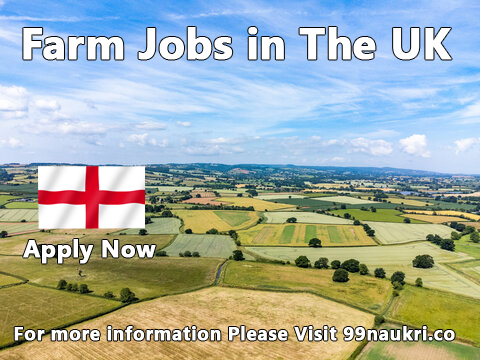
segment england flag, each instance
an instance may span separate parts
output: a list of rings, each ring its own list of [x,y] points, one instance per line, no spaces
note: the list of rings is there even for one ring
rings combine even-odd
[[[119,166],[39,166],[38,171],[38,185],[39,229],[101,228],[145,228],[145,168],[138,166],[123,167]]]

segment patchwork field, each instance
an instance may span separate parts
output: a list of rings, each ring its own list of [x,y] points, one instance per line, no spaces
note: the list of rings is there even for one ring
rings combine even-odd
[[[446,223],[454,221],[459,222],[464,222],[469,220],[466,220],[468,219],[451,216],[434,215],[414,214],[404,214],[403,217],[404,217],[417,220],[424,222],[436,224],[439,224]]]
[[[176,218],[151,218],[152,223],[146,224],[145,228],[149,234],[179,234],[179,229],[181,225],[181,221]],[[126,229],[116,232],[118,233],[122,232],[128,234],[138,234],[140,229]]]
[[[25,202],[13,201],[5,204],[5,208],[10,209],[38,209],[38,203],[36,202]]]
[[[4,205],[5,204],[9,201],[13,199],[18,198],[18,197],[7,194],[0,194],[0,205]]]
[[[0,273],[0,287],[3,287],[9,285],[18,283],[23,281],[17,278],[3,274]]]
[[[375,245],[375,243],[365,232],[361,226],[345,225],[330,225],[308,224],[259,224],[250,229],[239,231],[239,238],[242,244],[247,245],[269,245],[273,246],[277,245],[290,246],[307,246],[310,239],[317,237],[322,241],[322,246],[348,246]]]
[[[336,259],[343,261],[354,258],[367,265],[372,273],[376,267],[384,267],[388,278],[394,271],[403,271],[406,275],[406,282],[413,283],[417,277],[421,277],[425,287],[434,288],[480,298],[480,286],[441,264],[443,262],[455,262],[472,259],[464,254],[442,250],[437,246],[424,242],[405,245],[348,248],[348,247],[313,248],[275,247],[247,247],[248,251],[267,258],[286,260],[293,262],[298,256],[305,255],[313,262],[320,257],[326,257],[331,261]],[[435,266],[430,269],[421,269],[412,267],[412,260],[419,254],[429,254],[435,259]]]
[[[284,194],[278,193],[280,194],[263,194],[255,197],[256,199],[265,200],[272,200],[279,199],[279,200],[283,199],[300,198],[305,198],[305,196],[304,195],[294,194]]]
[[[157,188],[157,193],[180,192],[183,191],[189,191],[193,190],[193,187],[185,186],[155,186],[156,190]]]
[[[387,313],[387,316],[419,327],[426,325],[431,329],[442,329],[449,328],[455,330],[457,337],[467,339],[473,341],[480,346],[480,333],[477,326],[480,322],[480,301],[477,299],[473,299],[461,296],[456,296],[447,293],[410,286],[406,286],[399,297],[395,298],[394,302]],[[427,298],[428,300],[428,306],[424,306]]]
[[[378,203],[374,201],[373,201],[346,196],[331,196],[329,197],[321,197],[321,200],[324,201],[339,203],[354,205],[373,204]]]
[[[450,210],[441,210],[437,211],[421,210],[405,210],[406,213],[412,213],[419,214],[432,215],[437,214],[435,215],[451,216],[463,218],[478,221],[480,220],[480,215],[473,214],[465,212],[456,211]]]
[[[284,209],[293,207],[291,205],[282,203],[277,203],[253,198],[243,197],[221,197],[216,200],[223,202],[236,206],[246,207],[253,206],[256,211],[272,211]]]
[[[294,217],[297,219],[297,223],[326,224],[353,224],[353,221],[342,218],[311,212],[267,212],[263,215],[267,218],[266,223],[278,223],[280,224],[285,223],[288,218]]]
[[[22,220],[26,220],[27,222],[38,221],[38,210],[30,209],[0,209],[0,222],[19,222]]]
[[[427,205],[428,203],[424,201],[412,199],[405,199],[394,197],[388,197],[387,201],[388,201],[394,204],[404,205],[411,206],[423,207]]]
[[[192,198],[182,201],[182,203],[187,204],[210,205],[211,206],[225,205],[228,205],[228,203],[217,201],[216,198]]]
[[[374,321],[372,315],[308,294],[289,294],[214,287],[191,293],[158,299],[128,307],[81,325],[77,328],[97,328],[102,330],[102,340],[98,342],[79,342],[66,344],[47,342],[26,344],[0,352],[0,359],[8,359],[19,357],[42,359],[99,358],[107,357],[120,359],[149,357],[168,358],[211,358],[213,353],[218,358],[255,358],[262,354],[268,354],[268,358],[294,358],[300,353],[305,357],[314,358],[321,354],[323,358],[343,360],[351,354],[358,344],[354,342],[343,342],[340,337],[338,342],[297,342],[293,333],[293,326],[301,324],[311,324],[318,328],[325,324],[341,328],[348,325],[370,327]],[[182,328],[194,324],[200,329],[221,329],[223,342],[134,342],[114,343],[105,341],[104,330],[108,324],[116,328],[125,328],[128,324],[141,329],[153,329],[159,327],[159,319],[162,319],[161,328],[167,329]],[[232,342],[226,341],[227,326],[244,324],[249,329],[261,329],[286,328],[291,334],[288,342],[259,342],[243,343],[236,339]]]
[[[17,233],[30,231],[34,230],[39,231],[38,227],[38,223],[36,222],[26,223],[28,222],[22,223],[10,223],[6,222],[4,223],[0,222],[0,231],[4,230],[8,232],[8,234],[13,234]]]
[[[412,241],[425,240],[427,235],[432,234],[437,234],[442,237],[446,238],[450,238],[452,230],[450,227],[438,224],[413,224],[395,223],[373,222],[366,222],[370,227],[375,230],[375,235],[378,240],[385,244],[398,244]]]
[[[241,262],[229,261],[222,275],[221,285],[258,289],[285,291],[308,291],[372,311],[379,312],[383,310],[391,295],[392,290],[389,281],[367,276],[362,276],[358,274],[350,274],[349,284],[333,282],[332,278],[333,270],[303,269],[294,266],[269,264],[252,262]]]
[[[13,330],[14,326],[22,326],[33,329],[50,329],[75,322],[80,320],[97,314],[106,312],[119,307],[120,302],[84,295],[79,295],[68,292],[38,287],[26,284],[0,289],[0,312],[1,316],[0,327],[0,346],[13,342]],[[1,351],[0,357],[8,358],[5,352]]]
[[[284,204],[290,205],[306,211],[319,210],[317,209],[327,210],[329,209],[340,208],[340,205],[345,205],[347,209],[359,209],[362,207],[370,207],[367,205],[373,206],[378,209],[393,209],[398,206],[397,204],[385,203],[353,204],[339,203],[335,203],[328,201],[324,201],[325,197],[312,198],[311,196],[306,198],[300,199],[291,198],[293,199],[285,199],[279,200]],[[271,202],[274,200],[269,200],[267,201]]]
[[[474,347],[469,345],[453,342],[437,342],[425,343],[421,342],[417,343],[401,342],[396,342],[391,341],[387,342],[371,342],[366,346],[357,359],[360,360],[381,360],[385,359],[394,360],[404,360],[416,358],[429,359],[464,360],[476,359],[480,358],[480,348]],[[395,326],[387,326],[382,329],[395,329]]]
[[[227,231],[233,229],[237,229],[249,227],[255,225],[259,218],[256,212],[251,211],[207,210],[175,210],[174,213],[182,219],[184,223],[184,229],[191,229],[195,233],[204,233],[210,229],[214,228],[220,231]]]
[[[405,218],[401,216],[403,215],[400,211],[393,209],[377,209],[375,213],[369,210],[351,209],[332,210],[333,214],[339,215],[343,217],[345,213],[349,213],[352,217],[358,220],[365,221],[389,222],[398,223],[403,223]],[[411,223],[423,223],[422,221],[412,220]]]
[[[471,261],[467,261],[458,263],[454,263],[448,265],[461,272],[466,274],[467,276],[478,284],[480,284],[480,260],[475,260]]]
[[[174,241],[174,242],[164,249],[169,256],[178,256],[180,252],[190,251],[192,253],[196,251],[203,257],[228,258],[236,248],[236,246],[232,239],[228,236],[220,235],[199,235],[179,234]]]

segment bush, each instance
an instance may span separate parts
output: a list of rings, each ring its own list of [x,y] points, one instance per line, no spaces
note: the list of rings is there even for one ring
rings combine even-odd
[[[179,254],[179,257],[184,257],[184,255],[181,251]]]
[[[85,294],[90,292],[90,291],[87,284],[80,284],[79,288],[79,292],[82,294]]]
[[[349,281],[349,277],[348,272],[344,269],[336,269],[334,273],[332,279],[335,282],[347,282]]]
[[[385,270],[382,268],[376,268],[374,271],[374,276],[377,278],[385,278],[386,276]]]
[[[192,253],[192,257],[200,257],[200,256],[199,252],[196,251]]]
[[[66,281],[62,279],[62,280],[59,281],[57,285],[57,289],[61,290],[65,290],[66,286],[67,286],[67,282]]]
[[[192,253],[189,251],[187,250],[183,253],[184,257],[192,257]]]
[[[193,233],[192,229],[189,228],[185,230],[185,234],[192,234]]]
[[[355,226],[361,225],[360,221],[358,220],[354,220],[354,221],[353,225],[357,225]]]
[[[317,247],[322,247],[321,240],[317,238],[314,238],[310,239],[308,246],[309,245],[310,247],[319,248]]]
[[[295,223],[297,222],[297,218],[293,217],[291,217],[287,219],[286,222],[289,223]]]
[[[0,238],[6,238],[8,236],[8,232],[4,230],[3,229],[0,233]]]
[[[470,234],[470,240],[475,243],[479,243],[480,241],[480,236],[478,232],[475,232]]]
[[[392,285],[394,282],[398,282],[404,285],[405,283],[404,278],[405,280],[405,275],[404,273],[400,271],[397,271],[392,274],[391,279]]]
[[[411,221],[410,218],[404,218],[403,222],[408,224],[412,222]]]
[[[359,261],[355,259],[348,259],[341,264],[341,267],[349,272],[354,273],[359,272]]]
[[[423,255],[417,255],[414,260],[412,260],[413,267],[418,268],[432,268],[434,264],[434,260],[433,257],[427,254]]]
[[[73,284],[71,283],[69,283],[67,284],[65,289],[68,291],[72,291]]]
[[[115,296],[113,293],[114,292],[108,291],[104,293],[104,297],[108,299],[112,299],[116,297]]]
[[[360,275],[366,275],[370,272],[369,271],[368,267],[364,264],[360,264],[359,267],[359,271]]]
[[[400,291],[394,290],[392,293],[393,297],[396,297],[400,295],[399,292]]]
[[[305,256],[299,256],[295,261],[296,266],[302,268],[306,268],[310,267],[310,263],[309,259]]]
[[[398,281],[394,281],[393,283],[392,281],[393,288],[396,290],[401,290],[403,289],[403,285],[402,283]]]
[[[139,231],[139,235],[143,235],[142,236],[149,234],[148,233],[146,229],[140,229]]]
[[[366,233],[368,236],[373,237],[375,236],[375,230],[374,230],[370,228],[370,229],[367,230]]]
[[[385,322],[384,316],[379,314],[377,314],[374,319],[374,323],[376,326],[380,325]]]
[[[162,257],[166,257],[168,256],[166,251],[164,250],[158,250],[155,254],[155,256]]]
[[[440,243],[441,250],[442,249],[450,251],[455,251],[455,244],[453,240],[449,239],[443,239]]]
[[[331,268],[334,269],[339,269],[341,265],[341,264],[339,260],[333,260],[331,263]]]
[[[422,278],[418,277],[420,278],[417,278],[415,282],[415,286],[419,287],[423,287],[423,283]]]
[[[324,257],[320,257],[314,264],[314,267],[318,269],[328,269],[329,267],[328,263],[328,259]]]
[[[136,299],[136,297],[134,293],[128,288],[123,288],[120,292],[120,298],[121,302],[125,303],[129,303],[135,301]]]
[[[215,228],[213,228],[207,231],[206,230],[206,234],[219,234],[219,231]]]
[[[232,259],[236,261],[241,261],[245,260],[244,255],[243,257],[243,252],[240,250],[234,250],[232,255]]]

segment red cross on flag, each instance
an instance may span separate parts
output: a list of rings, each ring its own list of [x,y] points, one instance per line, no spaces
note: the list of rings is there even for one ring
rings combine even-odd
[[[38,185],[39,229],[100,228],[145,228],[145,167],[135,166],[39,166],[38,171]]]

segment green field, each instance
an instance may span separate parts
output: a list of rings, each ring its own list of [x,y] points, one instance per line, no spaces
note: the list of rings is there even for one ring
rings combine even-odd
[[[358,220],[365,221],[388,222],[403,223],[405,218],[401,216],[403,214],[399,211],[394,209],[377,209],[376,212],[368,211],[357,209],[344,209],[340,210],[331,211],[335,214],[344,217],[344,213],[349,213],[352,217]],[[413,219],[412,218],[411,223],[424,224],[425,222]]]
[[[425,287],[430,287],[474,297],[480,298],[480,286],[450,269],[440,264],[444,262],[456,262],[470,259],[467,255],[441,250],[438,246],[425,242],[411,244],[392,246],[358,247],[351,248],[345,247],[335,247],[315,249],[311,248],[273,247],[247,247],[247,250],[257,255],[269,258],[293,261],[300,255],[306,255],[312,262],[321,257],[326,257],[331,261],[336,259],[344,261],[350,258],[354,258],[367,265],[372,273],[376,267],[384,267],[388,278],[394,271],[403,271],[406,275],[406,281],[413,283],[417,277],[421,277]],[[430,269],[421,269],[412,267],[412,260],[419,254],[429,254],[435,259],[435,266]]]
[[[282,199],[276,202],[282,202],[280,203],[284,204],[288,204],[297,207],[302,210],[307,211],[317,210],[319,209],[324,210],[338,208],[343,204],[348,209],[359,209],[362,207],[366,207],[373,206],[378,209],[393,209],[399,205],[397,204],[386,203],[362,204],[352,204],[336,203],[336,206],[333,202],[325,201],[323,196],[319,198],[306,198],[300,199],[296,198],[288,199]],[[275,202],[277,200],[267,200],[265,201]]]
[[[74,294],[69,292],[49,289],[26,284],[0,289],[0,314],[2,314],[0,324],[0,346],[13,342],[13,330],[14,326],[22,326],[27,329],[50,329],[72,323],[77,322],[89,317],[112,310],[120,306],[120,302],[84,295]]]
[[[346,246],[369,245],[376,245],[372,238],[367,236],[364,230],[361,226],[345,225],[296,224],[259,224],[247,230],[238,231],[239,239],[243,245],[274,246],[278,245],[287,246],[307,246],[311,238],[319,238],[322,242],[322,246]]]
[[[450,227],[439,224],[409,224],[397,223],[375,222],[366,222],[370,227],[375,230],[375,237],[384,244],[399,244],[414,241],[425,240],[427,235],[432,234],[437,234],[442,237],[446,238],[450,238],[452,230]]]
[[[386,316],[420,327],[423,325],[427,325],[429,329],[453,329],[458,337],[473,341],[480,346],[480,333],[478,325],[480,322],[480,300],[454,295],[447,293],[410,286],[406,286],[401,292],[400,296],[395,299]]]
[[[30,209],[0,209],[0,222],[20,222],[21,220],[25,220],[28,222],[34,221],[38,221],[38,210]]]
[[[4,205],[5,204],[9,201],[13,199],[18,198],[18,197],[6,194],[0,194],[0,205]]]
[[[228,258],[236,248],[235,244],[229,236],[219,235],[197,235],[181,234],[176,237],[173,243],[164,249],[169,256],[178,256],[180,252],[190,251],[191,252],[198,251],[201,257]]]
[[[219,231],[227,231],[233,229],[247,228],[256,224],[259,218],[257,213],[253,211],[216,210],[176,210],[173,212],[183,220],[185,229],[190,229],[195,233],[204,233],[213,228],[217,229]]]
[[[5,286],[22,282],[23,281],[19,279],[14,277],[3,274],[0,273],[0,287],[4,287]]]
[[[360,360],[381,360],[385,359],[392,360],[399,360],[416,358],[429,359],[441,359],[464,360],[476,359],[480,358],[480,348],[454,342],[420,342],[416,343],[406,342],[382,342],[381,341],[368,343],[357,359]],[[392,326],[386,326],[381,329],[395,329],[398,327]]]
[[[323,197],[322,196],[321,201],[326,201],[334,203],[346,204],[355,205],[365,205],[374,206],[378,202],[373,201],[346,196],[330,196],[328,197]]]
[[[176,218],[151,218],[152,223],[146,224],[145,228],[149,234],[179,234],[179,229],[181,225],[181,221]],[[117,233],[138,234],[140,229],[126,229],[115,232]]]
[[[5,208],[10,209],[37,209],[38,207],[38,203],[36,202],[22,202],[14,201],[12,202],[7,202],[9,203],[5,204]]]
[[[276,223],[280,224],[285,223],[288,218],[294,217],[297,219],[297,223],[325,224],[352,224],[353,221],[338,217],[320,214],[312,212],[267,212],[263,215],[267,218],[266,223]]]
[[[349,283],[336,283],[332,281],[333,270],[301,269],[294,266],[247,262],[236,262],[230,261],[223,272],[222,285],[266,290],[291,291],[305,291],[328,297],[344,303],[353,305],[376,312],[383,310],[391,295],[391,284],[386,280],[377,279],[373,277],[351,274]]]
[[[293,199],[300,199],[305,198],[305,195],[293,194],[283,194],[280,193],[276,194],[268,194],[262,195],[264,194],[255,197],[256,199],[265,200],[274,200]]]
[[[8,232],[8,234],[12,234],[17,233],[30,231],[34,230],[39,231],[38,227],[38,223],[34,222],[30,223],[0,223],[0,231],[4,230]]]
[[[472,257],[476,259],[480,259],[480,243],[473,243],[470,239],[470,235],[465,235],[467,236],[463,236],[460,240],[456,241],[455,240],[456,247],[456,251],[465,253]]]
[[[38,194],[38,185],[37,183],[33,183],[31,184],[18,184],[20,185],[14,184],[16,185],[8,184],[0,184],[0,192],[6,192],[15,194],[18,193],[23,193],[28,195],[28,197],[34,197],[36,198]]]
[[[480,260],[470,260],[472,261],[468,261],[462,262],[449,264],[452,268],[465,274],[471,279],[478,284],[480,284]]]

